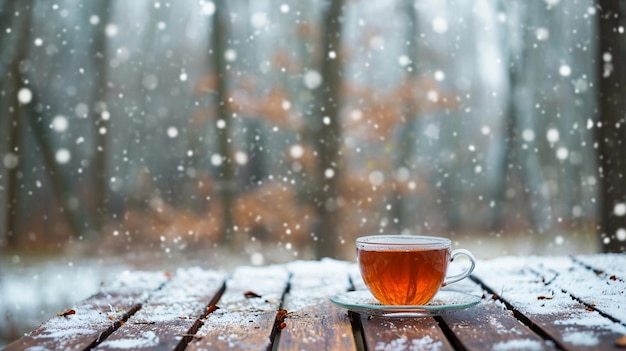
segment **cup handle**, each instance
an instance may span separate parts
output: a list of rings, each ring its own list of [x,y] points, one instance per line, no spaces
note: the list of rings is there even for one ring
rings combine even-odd
[[[444,282],[443,281],[442,287],[460,281],[468,276],[472,273],[474,269],[476,264],[474,256],[468,250],[462,249],[457,249],[452,251],[450,261],[451,263],[455,258],[455,257],[459,255],[463,255],[467,256],[470,261],[470,265],[468,269],[462,273],[448,277],[447,276]]]

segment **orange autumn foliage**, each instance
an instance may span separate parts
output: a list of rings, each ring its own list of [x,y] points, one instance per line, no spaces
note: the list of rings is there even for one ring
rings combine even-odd
[[[400,85],[388,91],[381,92],[372,88],[347,85],[346,92],[351,100],[366,102],[358,107],[362,114],[355,116],[347,116],[344,126],[345,130],[358,130],[371,138],[389,137],[397,126],[416,116],[443,110],[458,108],[458,103],[454,95],[442,90],[435,80],[424,78],[416,78],[405,81]]]
[[[274,181],[270,181],[249,192],[243,193],[237,199],[233,211],[234,220],[239,229],[249,233],[267,237],[259,238],[275,242],[287,241],[295,245],[303,245],[310,241],[309,231],[314,215],[314,211],[309,205],[301,203],[297,198],[297,193],[292,185]]]

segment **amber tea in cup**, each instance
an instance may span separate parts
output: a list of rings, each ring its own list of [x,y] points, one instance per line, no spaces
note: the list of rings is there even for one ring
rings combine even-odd
[[[451,251],[451,240],[441,237],[406,235],[377,235],[361,237],[356,240],[357,258],[362,277],[366,285],[376,299],[387,305],[423,305],[432,299],[441,287],[461,280],[470,275],[475,266],[475,259],[469,251],[461,249]],[[462,273],[454,276],[446,277],[448,265],[457,255],[466,255],[470,261],[470,266]]]

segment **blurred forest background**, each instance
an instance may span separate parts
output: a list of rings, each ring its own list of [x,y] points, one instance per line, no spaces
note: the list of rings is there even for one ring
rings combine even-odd
[[[504,254],[564,254],[626,251],[626,148],[625,2],[612,0],[302,0],[192,0],[164,1],[0,0],[0,297],[0,344],[24,333],[71,303],[94,293],[100,282],[130,264],[162,269],[192,260],[213,268],[242,263],[255,264],[326,256],[354,260],[354,238],[375,233],[416,233],[446,236],[483,259]]]
[[[624,23],[625,3],[612,1],[397,0],[377,1],[196,0],[192,1],[49,1],[1,0],[0,5],[0,226],[0,246],[4,252],[64,251],[69,246],[107,255],[147,250],[163,252],[220,249],[247,253],[259,263],[265,249],[277,248],[294,256],[353,258],[353,238],[372,233],[417,233],[496,240],[512,236],[548,249],[580,239],[587,239],[588,250],[623,251],[626,238],[623,168],[624,112]]]

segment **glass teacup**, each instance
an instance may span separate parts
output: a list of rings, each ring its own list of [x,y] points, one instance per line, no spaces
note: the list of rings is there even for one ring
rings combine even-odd
[[[361,237],[356,240],[357,258],[362,277],[366,285],[376,299],[387,305],[423,305],[432,299],[441,287],[462,280],[471,274],[475,266],[475,259],[469,251],[462,249],[451,250],[451,242],[448,238],[429,236],[403,235],[375,235]],[[466,255],[469,259],[470,265],[463,273],[446,277],[449,262],[459,255]]]

